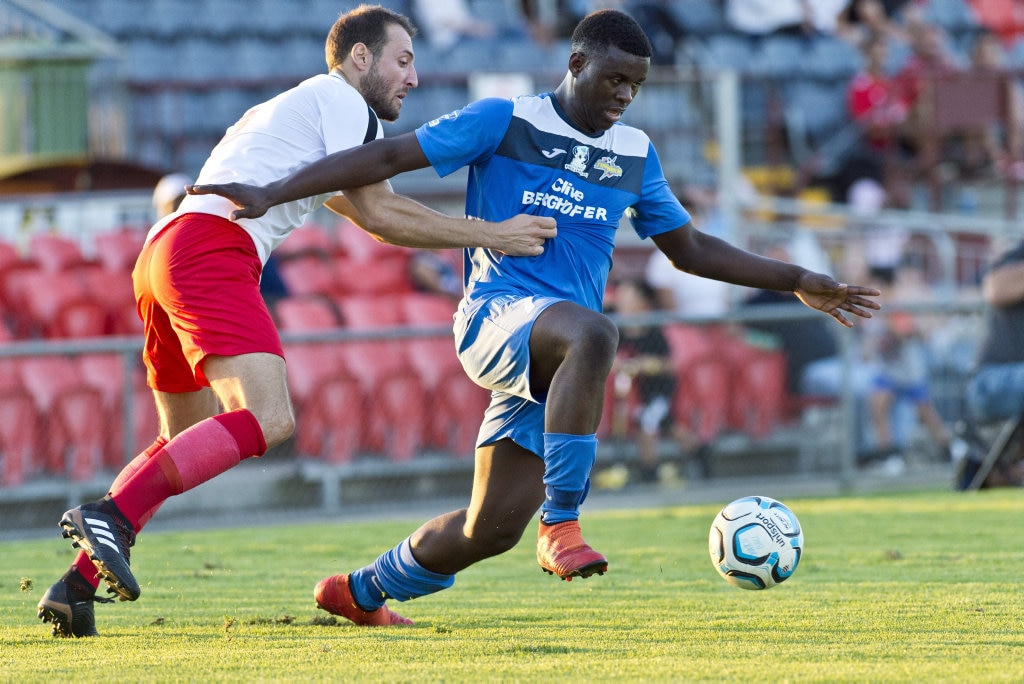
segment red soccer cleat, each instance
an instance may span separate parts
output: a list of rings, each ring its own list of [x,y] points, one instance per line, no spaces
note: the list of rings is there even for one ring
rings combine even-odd
[[[373,611],[364,611],[356,603],[349,588],[349,575],[333,575],[322,580],[315,586],[314,595],[318,607],[332,614],[344,617],[356,624],[362,626],[412,626],[414,622],[390,610],[387,606],[383,606]]]
[[[594,574],[602,575],[607,571],[608,563],[605,557],[595,551],[583,540],[578,520],[572,520],[551,525],[540,523],[538,532],[537,551],[537,559],[542,569],[550,574],[554,574],[570,582],[572,577],[587,578]]]

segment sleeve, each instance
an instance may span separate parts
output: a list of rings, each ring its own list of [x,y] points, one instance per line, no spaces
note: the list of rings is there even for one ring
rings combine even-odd
[[[502,140],[512,118],[513,104],[510,100],[488,98],[470,104],[465,107],[433,120],[421,126],[415,133],[425,155],[440,177],[444,177],[463,167],[480,162],[492,156]]]
[[[646,238],[682,227],[691,221],[690,215],[671,190],[665,177],[660,161],[653,144],[649,144],[648,154],[644,168],[641,193],[637,203],[630,209],[629,216],[636,233],[642,238]]]

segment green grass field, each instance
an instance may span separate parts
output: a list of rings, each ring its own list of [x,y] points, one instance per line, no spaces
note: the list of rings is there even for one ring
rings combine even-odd
[[[393,607],[417,622],[414,628],[366,629],[335,621],[314,607],[311,590],[320,577],[360,567],[413,530],[421,521],[267,527],[142,535],[134,550],[133,568],[144,590],[139,602],[96,606],[100,639],[56,640],[35,616],[36,602],[72,558],[71,549],[55,529],[53,540],[0,543],[0,679],[17,683],[49,680],[130,682],[135,681],[810,681],[935,682],[1024,681],[1024,501],[1018,489],[968,494],[940,491],[870,497],[786,500],[804,526],[806,552],[793,579],[771,590],[756,592],[733,588],[719,578],[707,557],[707,532],[718,505],[584,513],[584,530],[589,541],[610,558],[608,575],[565,583],[540,572],[533,556],[533,528],[515,550],[466,570],[450,591]]]

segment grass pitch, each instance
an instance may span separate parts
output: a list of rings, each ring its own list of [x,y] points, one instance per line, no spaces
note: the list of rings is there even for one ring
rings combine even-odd
[[[1024,682],[1024,499],[1018,489],[967,494],[941,491],[871,497],[785,500],[804,525],[805,554],[793,578],[762,593],[733,588],[720,579],[708,559],[707,532],[718,505],[584,513],[587,540],[610,558],[607,575],[564,583],[541,572],[534,559],[532,527],[513,551],[463,571],[452,590],[392,607],[418,623],[412,628],[358,628],[315,609],[311,590],[320,577],[357,568],[411,532],[421,522],[347,523],[143,534],[133,551],[133,567],[143,589],[139,602],[96,606],[99,639],[55,639],[35,616],[37,600],[73,557],[69,546],[55,529],[54,540],[0,543],[0,679],[13,682],[68,681],[729,681]]]

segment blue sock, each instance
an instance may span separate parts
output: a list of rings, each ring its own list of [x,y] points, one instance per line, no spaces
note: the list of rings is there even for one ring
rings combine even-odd
[[[546,490],[546,498],[542,508],[542,519],[547,525],[578,519],[580,506],[589,491],[589,476],[595,462],[598,441],[595,434],[587,435],[579,435],[552,433],[544,433],[544,455],[545,467],[544,482]]]
[[[449,588],[454,583],[455,575],[435,573],[424,568],[412,556],[410,540],[408,538],[397,546],[379,556],[373,564],[354,572],[350,576],[350,587],[356,602],[362,609],[371,611],[382,606],[387,599],[393,598],[402,602]]]

